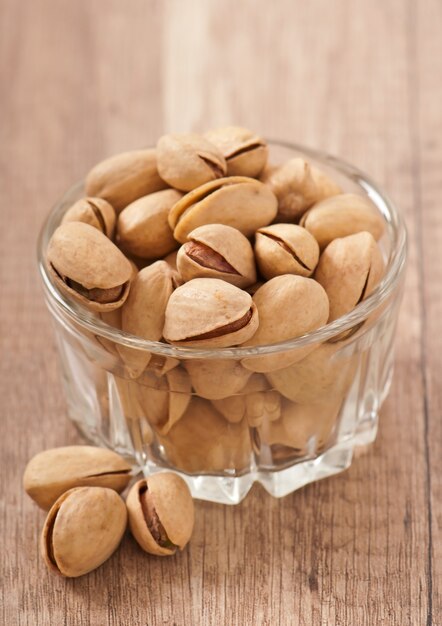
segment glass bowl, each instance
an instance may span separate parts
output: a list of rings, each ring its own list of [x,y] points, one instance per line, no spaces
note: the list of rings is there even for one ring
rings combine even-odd
[[[90,443],[111,448],[131,460],[134,466],[147,474],[169,469],[178,472],[187,482],[194,497],[229,504],[240,503],[256,480],[273,496],[283,496],[311,482],[342,471],[350,465],[355,448],[369,444],[376,437],[379,409],[387,394],[392,380],[394,335],[403,288],[406,253],[406,231],[401,217],[388,197],[363,173],[341,160],[308,148],[281,142],[270,142],[270,160],[277,163],[302,154],[333,177],[345,190],[368,195],[385,218],[387,230],[379,243],[386,263],[386,274],[377,289],[351,312],[320,329],[293,340],[251,348],[200,349],[179,347],[140,339],[106,324],[99,316],[84,309],[58,290],[48,272],[45,253],[50,238],[67,208],[83,194],[83,182],[72,187],[55,206],[43,226],[38,243],[38,260],[45,298],[53,323],[69,416]],[[291,365],[266,376],[265,359],[274,354]],[[253,373],[244,367],[252,356],[264,373]]]

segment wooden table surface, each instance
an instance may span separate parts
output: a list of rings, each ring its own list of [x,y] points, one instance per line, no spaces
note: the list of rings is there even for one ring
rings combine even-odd
[[[423,626],[442,624],[442,383],[442,172],[442,5],[440,0],[310,0],[242,0],[75,0],[0,0],[0,95],[1,298],[0,389],[2,415],[0,492],[1,548],[0,620],[3,625],[62,626],[188,625]],[[278,501],[256,486],[241,505],[233,507],[197,502],[196,532],[188,549],[171,559],[147,558],[127,536],[120,549],[100,570],[78,580],[64,580],[48,573],[38,553],[38,538],[44,516],[21,490],[21,475],[27,459],[44,448],[81,442],[67,417],[49,319],[44,305],[35,264],[36,237],[43,219],[54,201],[95,162],[113,153],[151,143],[165,130],[199,130],[230,123],[245,125],[270,137],[292,140],[330,151],[360,166],[383,186],[404,212],[411,238],[406,292],[398,331],[394,385],[382,411],[378,441],[343,474],[312,485]]]

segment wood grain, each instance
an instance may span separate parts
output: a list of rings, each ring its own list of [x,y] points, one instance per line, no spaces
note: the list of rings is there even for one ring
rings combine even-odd
[[[7,626],[172,625],[432,626],[442,623],[442,384],[442,283],[441,144],[442,6],[439,0],[312,1],[210,0],[50,1],[21,2],[0,0],[0,189],[1,205],[0,392],[2,411],[0,516],[3,541],[1,561],[0,621]],[[281,500],[274,500],[258,487],[237,508],[197,502],[197,527],[190,547],[171,561],[144,557],[128,536],[120,549],[103,567],[83,579],[66,581],[48,574],[36,548],[44,516],[21,491],[21,474],[27,459],[42,448],[81,441],[66,418],[54,344],[36,273],[35,246],[39,228],[52,203],[100,157],[151,142],[165,130],[201,130],[224,123],[240,123],[270,136],[299,141],[337,154],[357,164],[382,184],[405,213],[410,235],[410,257],[406,292],[398,331],[395,381],[383,409],[378,442],[344,474],[309,486]]]

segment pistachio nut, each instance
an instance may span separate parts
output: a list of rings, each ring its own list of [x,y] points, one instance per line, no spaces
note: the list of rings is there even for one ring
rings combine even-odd
[[[276,215],[277,209],[277,199],[268,186],[257,180],[251,178],[234,176],[220,179],[205,184],[187,194],[176,203],[169,213],[169,224],[173,231],[175,239],[181,243],[185,243],[190,232],[202,225],[216,223],[225,224],[238,229],[247,237],[252,236],[257,229],[272,222]]]
[[[372,235],[368,232],[362,232],[333,240],[326,248],[322,254],[315,275],[315,280],[325,289],[330,303],[329,323],[352,310],[374,290],[380,281],[384,273],[384,263],[381,252]]]
[[[167,184],[160,177],[157,170],[156,150],[152,149],[141,149],[117,154],[100,162],[91,169],[86,178],[85,188],[87,196],[98,196],[108,201],[118,214],[126,206],[141,197],[166,188]]]
[[[271,389],[269,383],[263,375],[255,373],[250,377],[245,386],[241,389],[240,393],[222,399],[212,400],[212,404],[224,417],[229,422],[234,423],[239,422],[245,419],[250,427],[257,427],[261,425],[264,418],[273,421],[280,418],[280,408],[281,398],[279,393]]]
[[[317,329],[326,324],[329,313],[329,305],[327,295],[323,288],[314,279],[291,275],[284,275],[273,278],[267,282],[254,294],[253,299],[259,313],[259,326],[252,338],[245,342],[242,346],[257,346],[276,343],[296,338]],[[265,373],[286,367],[306,356],[315,347],[310,345],[302,348],[289,350],[275,354],[262,355],[243,359],[243,365],[252,371]]]
[[[160,442],[164,449],[167,462],[178,469],[187,472],[207,472],[223,470],[242,470],[250,466],[252,452],[248,426],[244,421],[236,424],[227,422],[216,410],[210,401],[197,397],[193,397],[186,412],[168,433],[167,437],[159,437]]]
[[[52,571],[67,577],[79,577],[95,569],[105,562],[116,550],[126,529],[127,519],[126,507],[120,496],[111,489],[100,487],[80,487],[69,490],[60,496],[49,511],[41,537],[41,551],[46,564]]]
[[[230,226],[219,224],[208,224],[197,228],[189,233],[188,237],[189,241],[183,244],[177,254],[177,268],[181,277],[185,281],[200,277],[205,278],[220,278],[238,287],[243,288],[255,283],[257,278],[253,250],[249,241],[240,231]]]
[[[171,267],[172,269],[177,270],[177,258],[178,250],[174,250],[174,251],[165,256],[163,260],[167,262]]]
[[[165,472],[152,475],[139,481],[133,485],[127,497],[126,503],[130,530],[140,547],[148,553],[160,556],[173,555],[178,549],[182,551],[191,538],[194,525],[194,506],[192,497],[186,483],[180,476],[171,472]]]
[[[122,309],[122,330],[147,340],[159,341],[163,333],[166,306],[175,286],[176,274],[165,261],[160,260],[140,270],[132,284],[129,296]],[[118,350],[122,358],[127,365],[130,375],[135,378],[141,374],[150,361],[151,353],[145,350],[119,345]]]
[[[264,140],[249,130],[241,127],[232,126],[215,129],[210,131],[205,134],[206,138],[221,151],[227,164],[227,176],[237,176],[258,177],[266,164],[268,156],[268,148]]]
[[[380,239],[385,229],[385,222],[378,210],[368,197],[351,193],[346,193],[327,198],[313,205],[311,209],[305,213],[300,223],[315,237],[322,251],[332,240],[364,231],[370,232],[376,240]]]
[[[167,373],[172,369],[180,365],[180,361],[178,359],[171,357],[166,357],[162,355],[156,354],[152,354],[148,366],[148,370],[152,372],[157,376],[163,376]]]
[[[121,330],[121,315],[122,307],[109,311],[102,312],[100,316],[103,322],[116,329]],[[96,334],[97,341],[110,353],[115,356],[119,357],[119,353],[115,342],[105,337]]]
[[[326,197],[341,192],[340,188],[323,173],[316,168],[312,172],[312,166],[304,158],[296,157],[279,166],[266,168],[260,178],[274,193],[278,201],[278,212],[275,221],[282,222],[296,222],[310,206]]]
[[[258,327],[258,313],[250,295],[236,287],[222,280],[203,278],[196,278],[177,288],[170,297],[166,307],[165,322],[163,333],[164,339],[170,343],[187,346],[212,347],[227,347],[242,344],[254,335]]]
[[[282,399],[281,416],[277,421],[264,420],[258,432],[261,444],[271,446],[273,461],[284,460],[288,456],[292,456],[295,450],[295,456],[316,456],[322,452],[330,439],[339,415],[342,398],[320,404],[296,404],[286,399]]]
[[[131,466],[119,455],[111,450],[90,446],[82,446],[78,445],[49,449],[39,453],[30,460],[26,467],[23,478],[23,486],[28,495],[43,509],[49,509],[61,494],[74,487],[81,486],[96,486],[107,487],[120,492],[127,486],[131,477]]]
[[[112,239],[114,232],[116,220],[116,216],[115,211],[110,203],[103,199],[98,197],[87,197],[78,200],[68,209],[64,215],[61,223],[72,222],[81,222],[89,224],[105,234],[108,238]]]
[[[294,224],[288,224],[278,223],[258,229],[255,239],[255,256],[261,274],[267,279],[284,274],[294,274],[308,277],[313,274],[319,259],[319,247],[315,239],[306,229]]]
[[[350,354],[336,346],[336,344],[326,343],[317,347],[303,359],[287,368],[280,369],[276,371],[267,373],[266,376],[272,386],[286,398],[300,404],[309,404],[326,403],[337,397],[343,397],[350,386],[356,373],[357,360],[355,355]]]
[[[128,296],[132,274],[132,267],[130,263],[122,253],[106,236],[91,225],[79,222],[68,222],[58,227],[53,234],[47,249],[47,258],[50,272],[55,282],[60,289],[92,311],[100,312],[109,311],[122,306]]]
[[[117,240],[122,249],[138,257],[150,260],[162,257],[176,249],[178,245],[174,238],[168,222],[168,215],[171,208],[183,195],[174,189],[166,189],[148,195],[138,199],[125,207],[118,217],[117,228]]]
[[[213,400],[225,398],[239,392],[246,384],[252,373],[244,368],[239,361],[231,359],[190,359],[183,362],[192,382],[192,385],[196,393],[201,397]]]
[[[226,175],[227,168],[225,160],[218,148],[202,136],[192,133],[186,134],[170,134],[162,136],[157,142],[157,162],[160,175],[170,186],[183,191],[189,191],[203,184]]]

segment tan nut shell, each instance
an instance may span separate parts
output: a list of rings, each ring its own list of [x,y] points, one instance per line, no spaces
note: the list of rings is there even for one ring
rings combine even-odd
[[[186,251],[186,243],[179,249],[177,257],[177,267],[181,277],[185,282],[197,277],[208,278],[220,278],[240,288],[244,288],[255,283],[257,278],[253,250],[249,241],[241,232],[234,228],[223,224],[209,224],[197,228],[189,233],[188,240],[203,244],[221,256],[236,270],[237,274],[220,271],[211,267],[205,267],[191,258]],[[210,251],[208,253],[210,261]]]
[[[280,406],[281,402],[281,397],[279,393],[271,389],[269,383],[263,375],[255,373],[249,379],[247,383],[238,394],[218,400],[212,400],[212,404],[224,417],[228,421],[232,423],[239,422],[246,419],[250,427],[257,427],[261,425],[264,419],[272,421],[279,419],[281,410]]]
[[[171,343],[189,346],[226,347],[242,344],[253,336],[258,326],[258,313],[250,295],[236,287],[219,279],[196,278],[177,288],[170,297],[166,308],[165,323],[163,333],[165,340]],[[252,316],[246,325],[233,332],[223,332],[224,327],[241,320],[251,310]],[[217,330],[221,332],[219,336],[202,339],[191,339]]]
[[[314,279],[291,275],[282,275],[274,278],[267,282],[254,294],[253,299],[259,314],[259,328],[253,337],[242,345],[246,346],[256,346],[275,343],[301,336],[326,324],[329,312],[329,305],[327,295],[322,287]],[[263,373],[283,368],[303,358],[315,346],[306,346],[296,350],[287,351],[273,355],[262,355],[258,357],[248,357],[243,360],[243,365],[248,369]]]
[[[361,195],[348,193],[333,196],[315,204],[301,219],[301,224],[314,236],[322,251],[332,240],[364,231],[370,232],[376,240],[380,239],[385,229],[385,221],[369,198]]]
[[[157,142],[157,158],[159,175],[173,187],[185,191],[189,191],[208,182],[222,177],[226,174],[227,168],[225,160],[218,148],[200,135],[190,133],[186,134],[170,134],[162,136]]]
[[[120,493],[127,485],[131,477],[130,473],[131,467],[121,456],[111,450],[90,446],[82,446],[78,445],[55,448],[43,451],[34,456],[27,465],[23,477],[23,486],[28,495],[42,508],[47,510],[52,506],[59,496],[73,487],[86,486],[93,486],[108,487]]]
[[[173,555],[178,547],[182,551],[191,538],[194,525],[194,506],[191,494],[184,480],[176,474],[169,472],[165,472],[152,475],[135,483],[129,492],[126,502],[130,529],[134,537],[143,550],[151,554],[162,556]],[[149,529],[144,513],[140,498],[140,492],[147,487],[158,518],[165,531],[170,542],[174,544],[177,548],[167,548],[158,544]]]
[[[62,224],[73,221],[81,222],[89,224],[105,234],[108,238],[112,239],[116,221],[116,214],[111,204],[102,198],[87,197],[78,200],[67,210],[62,220]]]
[[[162,338],[166,306],[174,288],[175,273],[165,261],[160,260],[140,270],[132,284],[130,294],[122,310],[122,330],[126,331],[143,339],[154,341],[158,341]],[[150,353],[145,350],[140,350],[121,345],[117,347],[121,356],[128,366],[131,376],[135,377],[139,376],[148,364],[150,359]]]
[[[252,373],[244,368],[239,361],[227,359],[190,359],[183,362],[190,377],[194,391],[201,397],[212,400],[222,399],[239,392],[246,384]]]
[[[123,536],[127,522],[127,514],[125,504],[114,490],[100,487],[78,487],[65,492],[54,504],[48,514],[41,537],[41,553],[48,567],[53,571],[67,577],[76,577],[81,576],[97,568],[109,558],[117,548]]]
[[[212,130],[206,133],[205,137],[221,151],[227,163],[227,176],[237,176],[258,177],[266,164],[268,156],[268,148],[264,140],[247,129],[235,126],[230,126]]]
[[[284,274],[294,274],[309,277],[314,271],[319,259],[319,247],[315,239],[306,229],[296,225],[279,223],[264,227],[257,231],[255,239],[255,254],[260,273],[267,279]]]
[[[184,415],[169,432],[167,437],[160,438],[161,443],[164,447],[168,461],[172,465],[178,469],[188,472],[218,471],[228,469],[235,469],[240,470],[250,466],[251,446],[248,427],[246,421],[236,424],[228,423],[215,409],[210,401],[194,397]]]
[[[157,170],[156,153],[155,149],[145,149],[121,153],[101,161],[91,169],[87,176],[85,187],[87,195],[100,197],[106,199],[114,208],[117,213],[130,203],[143,196],[166,188],[167,184],[160,178]]]
[[[78,222],[68,222],[58,227],[53,234],[49,243],[47,251],[47,258],[52,276],[58,287],[92,311],[101,312],[109,311],[122,306],[128,295],[133,270],[131,264],[118,248],[103,234],[89,224]],[[101,303],[89,299],[67,285],[61,277],[65,277],[78,283],[86,289],[100,289],[105,290],[123,286],[123,291],[119,299],[115,302]]]
[[[296,449],[300,455],[320,453],[329,439],[337,420],[342,400],[340,398],[331,402],[327,402],[323,404],[297,404],[285,399],[282,400],[282,410],[280,419],[272,422],[265,419],[259,431],[261,443],[272,446],[277,445]]]
[[[336,185],[322,172],[312,166],[304,158],[296,157],[279,166],[266,168],[261,176],[261,180],[267,184],[277,197],[278,201],[278,213],[275,221],[282,222],[296,222],[310,206],[326,197],[341,192],[340,188]]]
[[[267,373],[266,376],[273,387],[288,399],[301,404],[312,404],[332,402],[334,398],[343,396],[350,386],[356,371],[356,359],[354,355],[349,355],[334,344],[327,343],[319,346],[302,360],[286,368]]]
[[[183,195],[174,189],[166,189],[143,197],[126,206],[119,216],[117,226],[117,239],[122,249],[138,257],[150,260],[157,259],[168,254],[177,248],[178,244],[173,237],[172,231],[168,223],[168,215],[171,208]]]
[[[372,235],[367,232],[362,232],[350,236],[333,240],[322,253],[314,278],[321,284],[327,293],[330,304],[329,323],[352,310],[360,301],[364,299],[376,288],[384,273],[384,263],[381,252]]]
[[[171,210],[169,214],[169,223],[174,232],[175,239],[182,243],[186,241],[189,233],[198,227],[207,224],[219,223],[228,225],[238,229],[247,237],[251,236],[257,229],[272,222],[276,215],[277,209],[277,199],[268,186],[254,179],[245,177],[228,177],[207,183],[185,195]]]

